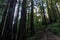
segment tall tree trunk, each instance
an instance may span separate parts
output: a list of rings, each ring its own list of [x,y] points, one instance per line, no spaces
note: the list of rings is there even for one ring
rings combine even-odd
[[[31,0],[31,19],[30,23],[31,21],[30,27],[31,31],[30,35],[31,33],[31,36],[34,36],[35,32],[34,31],[34,18],[33,7],[33,0]]]
[[[12,23],[13,25],[12,21],[13,23],[13,19],[15,8],[15,7],[17,0],[8,0],[9,4],[10,2],[9,11],[8,9],[7,17],[5,25],[5,29],[3,29],[2,33],[3,31],[3,35],[2,40],[12,40],[11,36],[12,32]]]
[[[51,8],[52,18],[53,22],[54,22],[58,21],[56,20],[57,18],[56,17],[55,10],[53,6],[54,6],[53,3],[53,1],[51,0]]]
[[[57,15],[58,20],[60,17],[59,11],[56,3],[60,4],[58,2],[58,0],[56,0],[55,3],[56,8],[55,8]]]
[[[29,30],[30,26],[30,13],[27,13],[27,18],[28,16],[27,21],[28,19],[27,24],[27,39],[30,35],[30,30],[29,32],[30,28]],[[28,12],[29,12],[29,11],[28,10]]]
[[[22,5],[21,15],[20,26],[19,24],[20,29],[19,27],[19,34],[18,32],[19,37],[18,35],[18,40],[26,40],[26,16],[27,12],[26,5],[26,0],[23,0]]]
[[[42,0],[42,8],[43,12],[42,16],[43,14],[44,25],[45,25],[43,31],[46,32],[47,25],[46,18],[44,7],[43,2]]]
[[[7,4],[4,11],[2,16],[2,20],[0,24],[0,37],[1,39],[1,35],[4,24],[6,15],[7,13],[8,7],[9,9],[8,5],[9,7],[9,3],[7,3]]]
[[[48,4],[48,0],[46,0],[47,6],[48,13],[49,17],[49,23],[52,23],[52,17],[51,19],[50,9]]]
[[[13,29],[12,33],[13,32],[12,36],[13,34],[13,40],[17,40],[17,35],[18,31],[17,33],[18,28],[17,30],[18,25],[17,27],[18,22],[19,12],[20,4],[20,0],[19,1],[19,3],[17,0],[18,5],[17,12],[14,22]]]

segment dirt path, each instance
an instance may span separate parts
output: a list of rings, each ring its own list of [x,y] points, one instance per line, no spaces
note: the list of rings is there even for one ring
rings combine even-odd
[[[50,32],[48,32],[41,35],[45,35],[41,37],[43,38],[39,40],[60,40],[60,37],[57,36]]]

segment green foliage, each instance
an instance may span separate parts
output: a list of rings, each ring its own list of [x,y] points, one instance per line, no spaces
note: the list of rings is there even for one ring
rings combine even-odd
[[[2,17],[0,14],[0,22],[1,24]]]
[[[36,32],[35,35],[36,36],[30,37],[26,40],[40,40],[41,36],[41,32]]]
[[[59,36],[60,36],[60,19],[58,20],[56,20],[58,21],[47,26],[49,27],[45,30],[49,30],[55,34]]]
[[[27,20],[26,20],[27,23],[26,24],[27,26],[28,33],[27,34],[29,37],[27,40],[38,40],[40,36],[41,35],[40,32],[37,32],[37,31],[42,31],[44,28],[45,25],[42,24],[43,20],[42,20],[42,13],[41,14],[39,13],[41,15],[37,16],[37,13],[34,13],[34,28],[35,28],[35,31],[36,32],[34,37],[30,37],[30,32],[32,32],[30,31],[31,29],[30,29],[30,20],[31,20],[30,16],[32,16],[30,15],[31,13],[27,16],[27,18],[26,18]],[[60,19],[57,20],[58,21],[47,25],[47,28],[46,31],[50,31],[57,35],[60,36]],[[56,16],[53,17],[54,14],[57,15],[57,13],[54,11],[55,9],[54,8],[56,8],[56,7],[52,7],[54,10],[51,10],[51,7],[50,6],[55,6],[55,2],[56,0],[52,0],[52,5],[50,4],[50,0],[48,0],[48,8],[50,7],[50,9],[47,10],[48,12],[47,14],[51,15],[51,17],[53,17],[53,20],[55,18],[57,19]],[[39,7],[40,10],[39,10],[39,12],[42,12],[43,10],[40,9],[43,9],[43,7],[40,8],[40,7]],[[2,4],[4,2],[4,0],[0,0],[0,4]],[[0,22],[1,22],[2,16],[0,15]],[[46,2],[46,0],[43,0],[44,2]],[[30,3],[27,3],[28,6]],[[60,2],[60,0],[58,0]],[[50,10],[49,12],[48,10]],[[51,11],[53,11],[52,13]],[[40,21],[39,21],[40,18]],[[49,22],[49,21],[46,21]],[[48,19],[49,20],[49,18]],[[29,6],[30,7],[30,6]],[[50,13],[50,14],[49,13]],[[29,19],[28,19],[29,18]]]
[[[48,26],[46,30],[47,31],[49,31],[55,34],[56,35],[60,36],[60,19],[58,19],[57,22],[47,25]],[[41,32],[38,32],[42,30],[40,29],[44,29],[42,28],[44,25],[40,24],[40,26],[37,25],[36,29],[38,30],[38,29],[40,30],[34,34],[36,35],[32,37],[30,37],[26,40],[39,40],[41,37]],[[42,26],[42,27],[41,27],[41,26]]]
[[[4,1],[5,0],[0,0],[0,3],[3,3]]]

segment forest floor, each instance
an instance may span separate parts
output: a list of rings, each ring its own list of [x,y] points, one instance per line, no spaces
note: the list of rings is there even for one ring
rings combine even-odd
[[[46,31],[48,32],[44,33],[40,33],[36,34],[39,36],[35,36],[28,39],[29,40],[60,40],[60,37],[56,35],[55,35],[51,32]]]
[[[43,37],[39,40],[60,40],[60,37],[59,37],[55,35],[51,32],[48,32],[41,34],[45,36],[41,36]]]

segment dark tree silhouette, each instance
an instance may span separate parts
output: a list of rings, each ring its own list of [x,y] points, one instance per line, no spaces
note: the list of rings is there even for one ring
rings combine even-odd
[[[3,28],[3,32],[2,30],[3,33],[2,40],[12,40],[12,39],[11,35],[12,29],[13,22],[12,24],[14,15],[15,7],[17,0],[8,0],[9,4],[9,9],[7,13],[7,17],[6,22],[4,27],[6,28]]]
[[[48,13],[49,17],[49,23],[52,23],[52,20],[50,12],[51,9],[50,9],[48,4],[48,0],[46,0],[47,6]]]
[[[42,12],[43,18],[44,22],[43,20],[45,27],[44,25],[43,31],[46,32],[47,25],[46,18],[44,7],[43,2],[42,0],[42,6],[43,14]]]
[[[8,8],[9,9],[8,5],[9,7],[9,3],[7,3],[7,6],[6,4],[5,9],[2,16],[2,20],[0,24],[0,37],[1,39],[1,35],[4,24],[6,15],[7,13]]]
[[[21,16],[20,23],[19,28],[20,26],[18,36],[18,40],[26,40],[26,16],[27,12],[26,5],[26,0],[23,0],[22,5]]]
[[[13,31],[12,29],[13,35],[12,33],[13,39],[13,40],[17,40],[17,29],[18,25],[17,27],[18,22],[19,12],[20,4],[20,0],[19,1],[19,3],[17,0],[18,5],[17,12],[16,16],[14,20]]]
[[[31,34],[30,32],[31,36],[34,36],[34,32],[35,34],[34,29],[34,17],[33,6],[33,0],[31,0],[31,19],[30,23],[32,24],[30,24]]]
[[[51,4],[51,9],[52,17],[52,21],[55,22],[57,21],[57,18],[54,7],[53,2],[54,1],[50,0],[51,2],[50,6]]]

